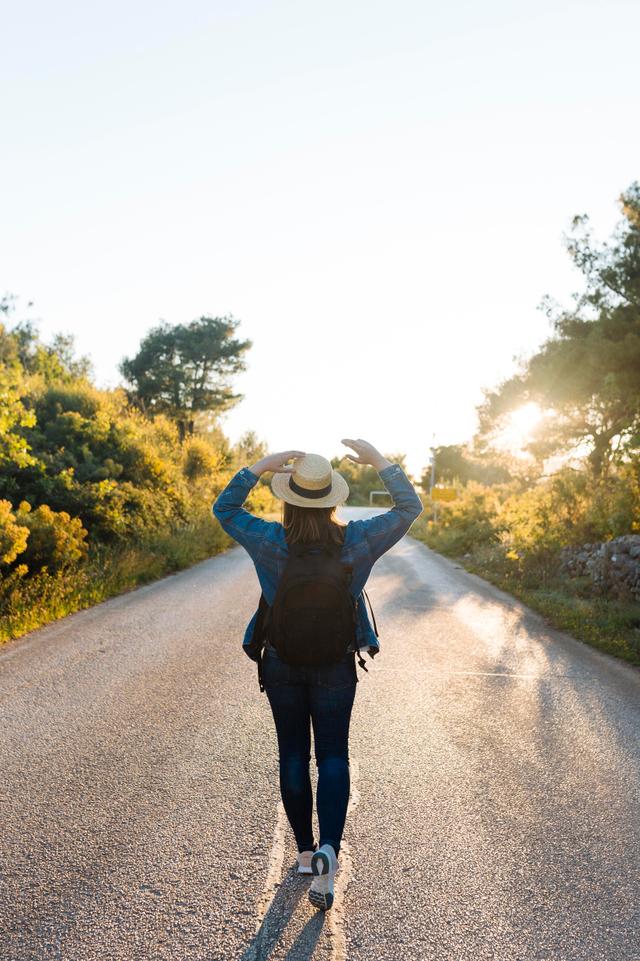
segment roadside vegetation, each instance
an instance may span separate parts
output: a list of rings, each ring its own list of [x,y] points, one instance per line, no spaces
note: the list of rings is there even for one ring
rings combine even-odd
[[[101,391],[93,384],[89,360],[75,357],[70,339],[59,335],[49,345],[42,342],[32,321],[13,322],[15,302],[7,297],[0,304],[4,321],[0,326],[0,642],[14,638],[59,617],[188,566],[223,549],[232,543],[211,517],[210,504],[238,468],[264,455],[265,447],[251,431],[232,446],[218,425],[218,416],[241,398],[228,387],[227,378],[243,368],[243,355],[251,343],[234,338],[237,322],[232,319],[203,317],[187,325],[161,326],[148,333],[137,356],[122,363],[125,387]],[[247,507],[258,513],[276,508],[267,483],[259,482],[251,493]]]
[[[122,386],[108,391],[96,387],[88,358],[76,357],[71,339],[61,335],[44,344],[30,319],[17,319],[14,298],[0,300],[0,643],[64,615],[183,568],[223,550],[232,543],[210,514],[211,503],[236,471],[265,455],[267,446],[250,430],[233,446],[220,428],[220,416],[242,398],[231,389],[232,377],[243,370],[251,341],[238,339],[235,318],[203,316],[186,324],[160,324],[145,335],[136,354],[121,361]],[[420,480],[426,510],[411,529],[415,536],[526,602],[557,626],[610,653],[640,665],[640,572],[636,591],[571,573],[566,550],[640,533],[640,184],[632,184],[621,198],[622,219],[608,242],[595,243],[585,216],[575,218],[566,246],[584,281],[568,308],[543,301],[552,328],[549,338],[507,381],[484,393],[477,434],[467,443],[436,448],[434,490],[429,467]],[[378,472],[343,458],[332,459],[351,487],[350,505],[368,505],[371,492],[382,490]],[[280,504],[271,494],[269,479],[261,478],[248,497],[247,508],[271,519],[280,519]],[[405,467],[403,453],[387,457]]]
[[[568,549],[606,542],[622,535],[640,534],[640,185],[635,183],[621,196],[622,219],[609,241],[598,246],[591,237],[587,217],[576,217],[566,245],[584,280],[583,288],[568,307],[559,307],[547,299],[543,304],[552,324],[552,334],[534,355],[521,363],[518,373],[486,394],[479,411],[479,430],[468,444],[435,449],[436,485],[434,499],[445,488],[454,499],[443,503],[429,497],[430,472],[422,477],[426,509],[411,531],[436,550],[461,561],[463,565],[515,595],[547,617],[550,622],[601,649],[640,665],[640,592],[620,589],[613,581],[606,590],[590,578],[570,576],[563,561]]]

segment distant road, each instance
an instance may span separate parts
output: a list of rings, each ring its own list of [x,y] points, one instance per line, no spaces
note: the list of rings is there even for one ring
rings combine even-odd
[[[306,900],[307,879],[292,874],[295,846],[279,802],[276,745],[268,702],[258,689],[255,667],[241,651],[241,637],[260,595],[253,566],[241,547],[38,631],[0,650],[0,958],[4,961],[197,961],[332,959],[336,961],[489,961],[637,961],[640,957],[640,672],[545,627],[541,617],[407,537],[377,564],[367,587],[378,622],[382,651],[358,685],[352,728],[352,794],[335,909],[322,916]],[[349,508],[347,517],[370,516],[380,509]]]

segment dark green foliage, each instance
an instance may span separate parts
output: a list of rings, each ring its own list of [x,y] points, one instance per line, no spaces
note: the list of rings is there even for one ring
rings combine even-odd
[[[176,427],[163,417],[151,423],[129,406],[123,391],[99,391],[83,379],[75,382],[44,386],[30,397],[35,422],[23,435],[35,460],[30,466],[9,465],[0,480],[0,495],[10,500],[25,499],[34,505],[47,504],[57,511],[64,510],[80,518],[94,540],[111,541],[138,535],[148,526],[160,526],[186,519],[188,494],[181,470],[181,452]]]
[[[233,338],[239,322],[231,317],[215,317],[204,316],[187,324],[172,325],[163,323],[152,329],[143,340],[136,357],[124,359],[120,366],[120,371],[131,386],[130,396],[145,414],[152,416],[157,413],[164,413],[177,423],[181,439],[194,432],[195,418],[198,413],[219,413],[228,409],[240,400],[242,395],[233,393],[227,382],[228,377],[246,369],[242,356],[251,347],[251,340],[241,341]]]

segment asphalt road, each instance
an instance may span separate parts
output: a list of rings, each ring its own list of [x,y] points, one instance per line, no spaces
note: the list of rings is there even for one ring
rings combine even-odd
[[[335,908],[324,916],[306,902],[307,879],[293,873],[295,846],[278,799],[276,738],[266,696],[258,691],[255,667],[240,650],[242,633],[260,595],[252,563],[240,547],[176,575],[63,620],[6,646],[0,654],[0,953],[1,961],[117,961],[261,961],[375,961],[379,959],[611,961],[640,959],[640,672],[553,631],[521,605],[407,537],[376,565],[368,586],[380,630],[382,651],[358,686],[351,738],[352,793]]]

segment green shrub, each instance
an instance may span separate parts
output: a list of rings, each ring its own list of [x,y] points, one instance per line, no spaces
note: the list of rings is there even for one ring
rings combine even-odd
[[[213,476],[224,464],[224,459],[221,451],[215,448],[205,439],[198,437],[188,437],[183,444],[182,453],[182,470],[187,480],[192,483]]]
[[[26,548],[29,533],[25,526],[18,522],[9,501],[2,499],[0,503],[0,564],[11,564]]]
[[[457,500],[438,505],[438,518],[435,522],[429,518],[426,513],[421,516],[414,526],[426,542],[437,551],[453,556],[465,554],[482,545],[495,544],[499,542],[501,530],[499,518],[499,500],[498,489],[486,487],[471,481],[468,486],[459,490]]]
[[[32,511],[29,503],[25,501],[20,504],[16,517],[18,521],[28,532],[28,539],[25,550],[21,553],[20,562],[26,565],[30,573],[45,568],[52,573],[74,566],[87,557],[86,532],[79,518],[72,518],[66,511],[54,512],[45,504]]]

